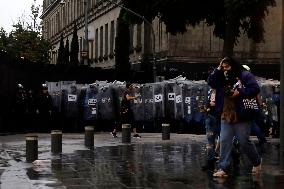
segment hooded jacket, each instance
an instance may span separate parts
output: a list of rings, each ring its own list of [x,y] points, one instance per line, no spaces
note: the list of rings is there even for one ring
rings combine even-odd
[[[215,69],[209,76],[207,80],[209,86],[216,90],[215,105],[215,110],[217,115],[221,115],[223,111],[224,102],[224,98],[225,94],[224,89],[226,84],[226,80],[224,75],[224,71],[222,70]],[[241,71],[240,75],[239,76],[242,86],[243,87],[238,87],[237,89],[239,92],[239,96],[235,98],[235,103],[238,103],[239,103],[241,98],[250,98],[254,97],[260,92],[260,88],[254,76],[251,72],[247,71]],[[236,110],[237,116],[240,111],[239,106],[236,104]]]

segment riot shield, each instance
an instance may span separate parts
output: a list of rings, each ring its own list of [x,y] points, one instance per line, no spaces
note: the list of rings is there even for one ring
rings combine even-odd
[[[62,93],[61,82],[46,82],[48,89],[48,93],[51,95],[53,106],[57,112],[61,112],[61,103]]]
[[[153,83],[154,93],[154,118],[160,120],[164,118],[165,116],[165,111],[164,106],[165,108],[164,91],[165,90],[164,87],[165,86],[164,82]]]
[[[144,102],[142,96],[143,85],[135,84],[134,85],[133,94],[134,96],[138,96],[138,98],[134,99],[132,103],[131,101],[131,107],[133,112],[134,120],[135,121],[139,122],[144,121]]]
[[[154,89],[152,85],[150,84],[145,84],[142,89],[142,99],[144,102],[144,121],[153,121],[154,119]]]
[[[116,105],[116,96],[114,88],[109,84],[102,86],[100,86],[98,94],[98,100],[99,98],[98,106],[100,117],[103,120],[113,120],[117,118],[118,112]]]
[[[89,121],[93,121],[98,119],[98,86],[94,84],[90,84],[86,90],[86,93],[83,102],[83,116],[84,120]]]
[[[79,114],[79,98],[81,91],[81,90],[77,85],[71,84],[70,83],[67,87],[65,84],[64,88],[67,88],[62,90],[62,107],[64,115],[67,117],[77,118]]]

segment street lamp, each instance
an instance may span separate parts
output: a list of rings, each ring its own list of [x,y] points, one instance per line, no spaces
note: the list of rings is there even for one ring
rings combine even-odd
[[[110,1],[112,0],[107,0],[107,2],[114,4],[136,16],[140,18],[146,23],[150,26],[151,30],[152,37],[153,43],[152,47],[153,59],[153,67],[152,65],[153,73],[153,79],[155,83],[156,79],[156,61],[155,44],[155,35],[153,27],[151,22],[149,21],[143,16],[131,10],[116,2]]]
[[[84,0],[84,6],[85,22],[85,34],[84,49],[85,56],[84,57],[84,65],[89,65],[88,61],[89,55],[89,49],[88,34],[88,14],[89,4],[89,0]]]

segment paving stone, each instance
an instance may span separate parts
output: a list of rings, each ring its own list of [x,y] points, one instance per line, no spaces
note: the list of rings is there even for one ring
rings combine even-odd
[[[65,134],[63,137],[63,150],[62,154],[55,156],[50,153],[50,135],[43,134],[39,136],[40,151],[40,157],[46,160],[44,163],[37,166],[30,164],[24,163],[25,145],[24,135],[0,136],[0,143],[4,146],[7,153],[1,153],[7,163],[7,167],[0,168],[1,189],[16,189],[12,187],[25,188],[46,188],[50,189],[54,188],[59,189],[63,188],[98,189],[155,189],[214,188],[236,189],[253,188],[266,189],[263,178],[256,179],[248,172],[251,168],[245,158],[241,161],[240,169],[230,173],[230,177],[223,179],[212,178],[212,172],[203,172],[200,167],[203,164],[205,155],[205,144],[206,140],[205,136],[172,134],[170,141],[162,141],[161,134],[153,133],[142,133],[142,139],[135,140],[130,144],[126,145],[121,143],[121,141],[113,139],[108,133],[97,133],[95,136],[95,148],[91,151],[84,146],[83,134]],[[279,141],[270,142],[262,154],[263,162],[263,169],[269,170],[275,168],[279,163],[278,153],[279,148],[277,148]],[[268,188],[279,188],[277,186]],[[19,159],[22,161],[15,161]]]

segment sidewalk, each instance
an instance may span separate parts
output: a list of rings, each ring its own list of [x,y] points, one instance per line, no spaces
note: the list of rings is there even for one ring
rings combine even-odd
[[[60,189],[66,188],[75,189],[87,189],[91,188],[100,189],[112,189],[143,188],[147,189],[154,188],[173,189],[194,188],[234,188],[238,189],[249,188],[259,188],[263,189],[270,188],[283,188],[283,185],[272,185],[266,182],[261,176],[256,178],[249,174],[250,166],[246,160],[242,159],[241,167],[239,171],[235,172],[225,179],[216,179],[212,178],[212,174],[200,171],[203,163],[205,155],[205,135],[171,134],[171,140],[163,141],[160,133],[142,133],[142,139],[131,138],[131,145],[121,144],[121,136],[119,132],[119,138],[114,138],[108,133],[95,133],[94,150],[90,150],[84,147],[84,134],[63,134],[63,151],[61,155],[52,155],[50,152],[50,134],[39,134],[38,141],[39,161],[35,164],[26,163],[25,150],[25,135],[16,135],[0,136],[0,173],[1,189],[49,189],[53,188]],[[264,171],[274,170],[277,166],[279,162],[279,151],[277,147],[279,143],[279,139],[270,139],[266,152],[262,154]],[[257,140],[253,137],[253,141]]]

